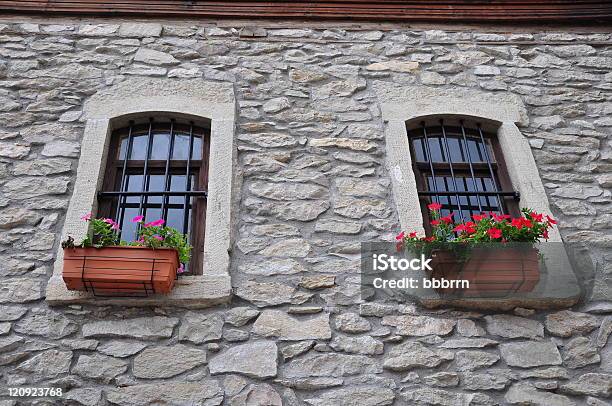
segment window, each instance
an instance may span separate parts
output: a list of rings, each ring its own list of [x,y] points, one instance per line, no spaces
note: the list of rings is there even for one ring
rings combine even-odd
[[[441,214],[445,216],[453,212],[455,221],[468,221],[473,214],[485,212],[518,215],[518,193],[512,190],[499,144],[495,135],[483,131],[479,122],[467,127],[463,120],[448,122],[442,119],[436,122],[421,121],[418,127],[407,129],[412,160],[422,212],[427,213],[426,205],[434,201],[442,205]],[[424,221],[425,229],[429,228],[429,221]]]
[[[112,134],[106,173],[102,191],[98,193],[101,215],[112,218],[120,225],[122,240],[132,241],[136,239],[138,225],[131,221],[135,216],[142,215],[148,223],[161,218],[170,226],[189,236],[193,248],[191,264],[187,264],[187,271],[200,270],[204,240],[204,227],[206,208],[206,194],[208,179],[209,129],[192,123],[181,123],[174,120],[159,120],[150,119],[147,123],[138,124],[131,121],[128,126],[115,130]]]

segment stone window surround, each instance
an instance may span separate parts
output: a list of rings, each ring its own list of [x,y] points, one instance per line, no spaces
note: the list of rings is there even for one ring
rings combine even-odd
[[[99,91],[85,103],[83,119],[85,123],[81,152],[73,191],[66,216],[61,238],[71,235],[78,241],[87,234],[87,224],[79,218],[90,210],[95,215],[97,207],[96,195],[102,184],[110,139],[113,129],[122,125],[129,119],[146,116],[166,115],[210,122],[211,128],[207,211],[202,275],[184,276],[179,278],[173,291],[167,295],[153,295],[146,298],[100,298],[86,292],[68,291],[62,279],[63,249],[58,248],[52,276],[47,286],[46,299],[50,305],[82,303],[108,305],[144,306],[157,305],[173,305],[194,308],[206,307],[228,302],[231,296],[230,260],[229,255],[232,236],[232,200],[236,186],[234,173],[236,153],[234,143],[236,105],[232,86],[198,79],[147,79],[135,77],[127,77],[121,82]]]
[[[528,120],[525,108],[520,100],[510,95],[493,95],[477,92],[458,92],[454,95],[445,90],[427,89],[419,88],[412,91],[404,89],[381,103],[382,117],[385,123],[386,152],[388,169],[392,180],[394,198],[402,229],[425,233],[422,224],[423,220],[409,146],[407,127],[424,120],[439,118],[462,118],[476,120],[483,123],[483,128],[491,129],[497,135],[505,160],[508,173],[514,189],[520,193],[520,207],[529,207],[538,212],[551,213],[547,196],[528,141],[519,130],[516,124],[526,125]],[[551,230],[549,241],[560,242],[561,238],[557,228]]]
[[[482,123],[483,128],[497,135],[513,188],[520,193],[519,207],[529,207],[538,212],[551,213],[547,196],[528,141],[520,131],[517,124],[524,126],[528,124],[527,112],[521,100],[516,96],[505,93],[492,94],[468,89],[453,90],[411,86],[403,87],[392,87],[385,83],[377,83],[375,87],[379,100],[382,118],[385,126],[386,163],[392,182],[392,194],[402,230],[416,231],[424,236],[423,219],[409,146],[407,126],[417,125],[422,120],[442,118],[454,119],[461,118],[477,120]],[[509,299],[447,299],[433,298],[421,299],[421,305],[432,308],[453,306],[483,310],[508,310],[518,306],[543,309],[574,306],[579,300],[581,293],[567,255],[546,255],[547,245],[539,247],[544,256],[547,266],[561,271],[553,275],[548,275],[535,295]],[[563,242],[556,226],[550,232],[549,242]]]

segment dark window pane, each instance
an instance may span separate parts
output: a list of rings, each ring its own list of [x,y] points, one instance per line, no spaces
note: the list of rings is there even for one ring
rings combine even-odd
[[[413,147],[416,157],[416,161],[418,162],[422,162],[426,161],[426,154],[424,149],[424,145],[421,138],[416,138],[414,139],[413,140]]]

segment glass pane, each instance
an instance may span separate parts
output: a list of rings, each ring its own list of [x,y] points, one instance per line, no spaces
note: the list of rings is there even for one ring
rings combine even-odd
[[[178,160],[186,160],[189,154],[189,134],[176,134],[175,138],[175,142],[173,152],[173,159]],[[194,136],[192,153],[191,159],[198,160],[202,159],[202,142],[201,138]]]
[[[142,188],[143,175],[127,175],[127,185],[126,191],[135,192],[141,192]],[[136,196],[128,196],[126,200],[128,204],[129,203],[137,203],[140,201],[140,197]]]
[[[172,175],[170,181],[170,191],[185,191],[186,189],[185,178],[186,180],[186,175]],[[180,196],[171,196],[169,200],[171,204],[184,204],[184,197]],[[189,177],[193,180],[193,176]],[[193,190],[193,186],[192,188],[189,190]]]
[[[119,155],[118,159],[120,160],[124,160],[127,152],[128,141],[128,137],[124,137],[126,138],[122,138],[120,144]]]
[[[170,135],[167,133],[158,133],[153,135],[153,142],[150,159],[155,160],[166,160],[168,157],[169,148],[170,144]]]
[[[447,139],[449,152],[451,159],[452,162],[465,162],[465,161],[462,155],[462,151],[460,147],[459,140],[459,139],[452,137],[448,137]]]
[[[426,154],[424,149],[424,145],[421,138],[416,138],[414,139],[413,140],[413,149],[415,153],[415,158],[417,162],[423,162],[427,160],[425,158]]]
[[[429,151],[431,155],[431,161],[434,162],[444,162],[442,154],[441,147],[439,140],[437,137],[433,137],[435,138],[428,138]]]
[[[167,225],[176,229],[183,234],[184,211],[181,207],[181,209],[168,209]],[[191,214],[189,209],[188,211],[189,215]]]
[[[133,138],[133,144],[130,159],[133,160],[145,160],[147,152],[147,143],[148,135],[140,135]]]
[[[165,191],[165,179],[164,175],[149,175],[149,184],[148,191]],[[150,203],[161,204],[162,200],[162,196],[149,196],[147,201]]]

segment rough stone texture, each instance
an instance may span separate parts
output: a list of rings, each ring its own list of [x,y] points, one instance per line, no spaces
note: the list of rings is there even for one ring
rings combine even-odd
[[[211,359],[209,363],[210,372],[212,375],[231,372],[243,374],[250,377],[263,379],[277,376],[277,362],[278,356],[276,343],[269,341],[257,341],[255,342],[232,347]]]
[[[82,329],[83,337],[128,337],[142,339],[168,338],[172,335],[173,329],[178,322],[177,318],[156,317],[140,318],[128,320],[106,321],[99,321],[85,324]]]
[[[533,27],[444,27],[413,27],[300,22],[298,27],[279,27],[285,22],[259,22],[253,27],[206,21],[196,22],[91,18],[87,21],[14,16],[0,24],[0,117],[0,324],[0,373],[3,386],[64,386],[66,403],[93,405],[280,405],[402,404],[413,405],[600,405],[609,403],[612,356],[609,340],[612,323],[610,250],[612,145],[610,139],[612,38],[607,27],[573,29]],[[516,98],[524,107],[524,119],[517,125],[529,142],[563,239],[583,243],[596,271],[582,275],[594,301],[567,311],[508,308],[508,314],[462,312],[444,308],[435,313],[413,305],[363,302],[359,288],[359,241],[392,241],[400,226],[390,187],[391,178],[399,175],[386,165],[385,128],[376,89],[385,86],[452,93],[477,91],[492,98]],[[235,243],[230,252],[233,302],[213,309],[76,305],[48,309],[43,292],[62,232],[67,205],[74,186],[88,102],[94,94],[114,95],[114,88],[135,77],[177,81],[202,78],[201,91],[216,84],[232,87],[236,98],[236,171],[240,179],[232,212]],[[149,94],[157,89],[139,88],[134,92]]]
[[[456,320],[444,319],[440,319],[424,316],[390,316],[384,317],[381,324],[396,327],[396,334],[412,336],[424,336],[433,334],[440,335],[447,335],[451,333],[456,323]]]
[[[305,399],[306,404],[314,406],[329,406],[333,405],[340,406],[350,406],[358,404],[364,406],[380,406],[391,405],[396,397],[392,390],[386,388],[372,387],[358,387],[352,388],[334,390],[323,393],[320,397],[313,399]]]
[[[206,363],[206,350],[192,348],[184,345],[179,344],[172,346],[160,346],[147,348],[134,358],[133,365],[133,373],[135,377],[152,379],[163,378],[168,378],[177,375]]]
[[[455,356],[451,351],[445,350],[432,350],[417,342],[406,342],[392,348],[386,356],[384,363],[384,368],[394,371],[404,371],[416,368],[433,368],[448,360],[452,360]]]
[[[577,404],[565,396],[554,394],[548,392],[540,391],[533,387],[527,384],[514,384],[508,391],[505,396],[505,400],[511,405],[527,405],[525,404],[536,406],[573,406]]]
[[[152,384],[142,384],[112,389],[107,391],[107,398],[113,404],[124,406],[146,406],[154,404],[172,404],[176,405],[199,404],[210,406],[216,406],[221,404],[223,400],[223,391],[217,382],[213,380],[204,380],[199,382],[164,382]]]
[[[546,320],[546,327],[549,332],[554,335],[564,337],[569,337],[573,335],[588,333],[598,327],[598,320],[592,315],[564,310],[553,314],[547,315]]]
[[[109,383],[110,382],[119,375],[127,371],[128,366],[126,362],[110,357],[97,354],[92,355],[81,355],[78,359],[76,365],[73,367],[72,372],[84,377],[99,380],[105,383]]]
[[[219,314],[202,315],[190,312],[185,315],[182,323],[179,329],[178,333],[180,341],[188,341],[197,344],[201,344],[205,342],[217,340],[221,338],[224,321],[223,316]]]
[[[313,339],[331,339],[331,331],[329,323],[329,314],[324,314],[307,319],[301,318],[299,319],[292,317],[281,311],[271,310],[265,310],[255,322],[253,326],[253,332],[265,337],[274,337],[283,341],[295,341]]]
[[[502,344],[500,346],[501,356],[508,365],[524,368],[548,365],[561,365],[562,362],[560,354],[555,343],[550,341],[541,342],[531,341],[521,341]]]
[[[496,315],[492,316],[486,316],[487,330],[490,334],[507,338],[534,338],[543,337],[544,333],[542,324],[536,321],[514,316],[504,315]]]

